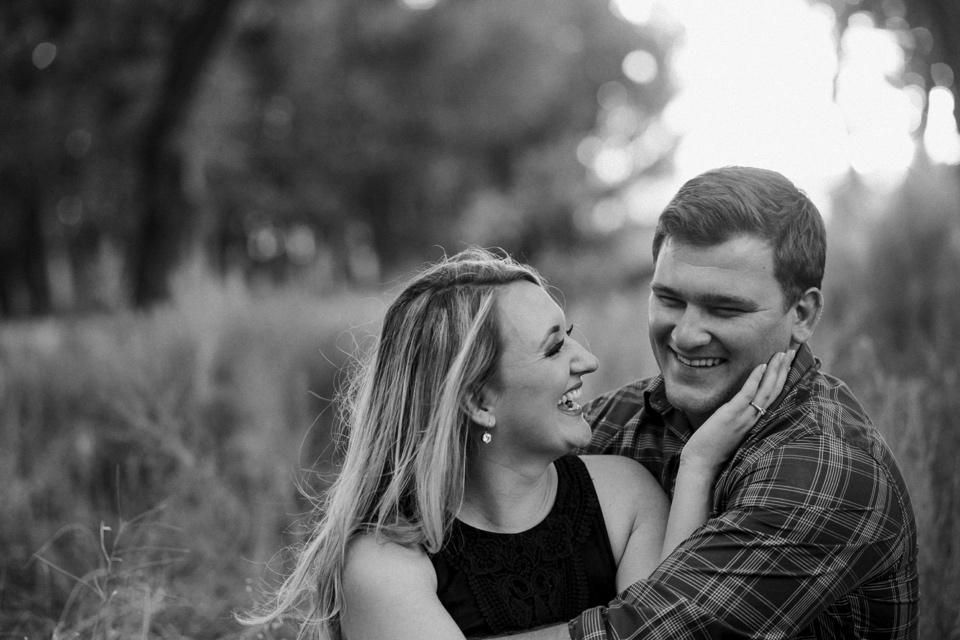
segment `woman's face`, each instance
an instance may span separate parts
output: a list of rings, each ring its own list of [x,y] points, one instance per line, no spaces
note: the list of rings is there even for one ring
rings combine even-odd
[[[597,359],[569,335],[572,325],[567,325],[563,311],[541,287],[524,280],[506,286],[499,296],[498,310],[503,351],[498,374],[487,390],[488,404],[496,420],[493,435],[496,450],[523,460],[529,456],[543,454],[551,460],[589,442],[592,433],[584,419],[578,402],[583,375],[595,371],[598,365]]]

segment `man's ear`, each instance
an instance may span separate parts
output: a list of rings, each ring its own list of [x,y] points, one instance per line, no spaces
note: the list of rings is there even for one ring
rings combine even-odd
[[[807,290],[795,304],[792,310],[794,317],[791,336],[792,344],[797,345],[807,342],[813,334],[822,314],[823,306],[823,295],[819,288],[812,287]]]

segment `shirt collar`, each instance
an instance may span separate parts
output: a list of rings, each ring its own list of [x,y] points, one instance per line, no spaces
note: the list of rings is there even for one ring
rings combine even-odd
[[[685,414],[670,403],[666,396],[664,380],[662,374],[652,380],[643,393],[644,403],[644,408],[648,415],[657,415],[661,417],[664,424],[673,431],[680,440],[685,442],[692,434],[693,430],[691,425]]]

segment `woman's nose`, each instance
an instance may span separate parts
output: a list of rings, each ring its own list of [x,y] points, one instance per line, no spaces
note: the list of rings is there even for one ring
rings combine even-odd
[[[589,351],[578,342],[576,342],[577,353],[571,364],[572,371],[580,375],[584,375],[596,371],[599,365],[598,359]]]

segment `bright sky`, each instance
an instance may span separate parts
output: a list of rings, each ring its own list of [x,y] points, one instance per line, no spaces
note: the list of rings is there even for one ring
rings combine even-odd
[[[826,217],[830,215],[830,193],[852,168],[869,185],[880,191],[898,186],[921,144],[933,162],[960,164],[960,136],[953,113],[953,70],[941,63],[930,67],[936,86],[928,88],[920,76],[906,71],[902,41],[920,46],[932,37],[928,30],[912,28],[900,17],[878,26],[867,13],[855,13],[841,30],[832,7],[808,0],[609,0],[612,12],[635,24],[680,31],[682,35],[667,64],[678,91],[659,121],[650,125],[639,138],[633,136],[639,115],[630,107],[625,87],[613,81],[600,89],[601,121],[597,135],[584,139],[577,155],[602,183],[616,186],[655,161],[679,137],[680,143],[675,158],[676,173],[668,179],[642,180],[627,188],[625,197],[600,201],[591,214],[589,224],[613,230],[629,219],[651,222],[684,180],[710,168],[727,165],[757,166],[780,171],[808,193]],[[663,72],[652,53],[639,48],[626,56],[621,67],[629,80],[643,86]],[[411,8],[430,9],[438,0],[402,0]],[[916,134],[926,112],[927,124],[922,138]]]
[[[956,163],[960,160],[960,138],[953,115],[953,97],[944,86],[926,92],[919,77],[904,76],[904,53],[893,31],[876,27],[866,14],[855,14],[838,47],[836,17],[827,5],[795,0],[612,0],[611,9],[637,24],[658,23],[682,29],[683,35],[669,63],[680,91],[664,113],[663,123],[670,133],[682,136],[676,159],[677,174],[667,183],[637,185],[622,215],[612,212],[610,203],[601,204],[593,217],[602,225],[614,225],[625,216],[643,220],[656,215],[682,182],[708,168],[734,164],[757,166],[778,170],[807,192],[828,216],[830,191],[852,166],[869,184],[895,186],[913,159],[921,113],[929,104],[925,146],[933,161]],[[600,178],[611,182],[628,170],[629,154],[618,154],[595,141],[583,150]],[[650,60],[636,52],[623,62],[626,75],[637,82],[650,81]],[[886,78],[904,78],[904,88],[895,87]],[[942,75],[952,82],[948,68]]]

